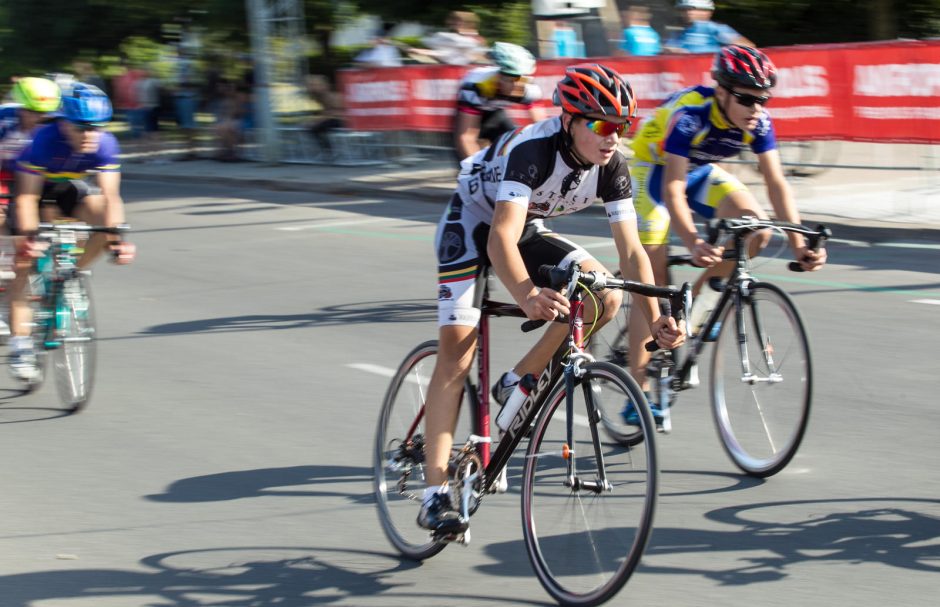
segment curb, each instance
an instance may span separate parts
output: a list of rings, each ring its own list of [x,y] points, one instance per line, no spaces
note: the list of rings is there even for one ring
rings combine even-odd
[[[336,196],[360,196],[379,195],[386,198],[438,204],[442,209],[454,191],[451,187],[427,185],[427,181],[416,181],[412,187],[405,183],[397,182],[395,188],[389,188],[386,182],[361,182],[353,179],[337,182],[317,182],[267,178],[234,178],[215,175],[211,176],[185,175],[162,173],[136,173],[132,170],[122,172],[122,178],[137,181],[157,181],[179,183],[212,184],[234,187],[246,187],[279,191],[312,192]],[[915,224],[827,214],[801,210],[802,222],[809,225],[822,224],[838,226],[834,239],[879,242],[901,238],[918,242],[935,243],[939,241],[940,224],[930,223]],[[600,205],[594,205],[585,210],[604,216],[604,208]]]

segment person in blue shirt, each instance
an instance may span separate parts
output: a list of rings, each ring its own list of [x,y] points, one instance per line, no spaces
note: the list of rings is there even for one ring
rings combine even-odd
[[[10,370],[17,379],[28,382],[37,379],[39,373],[31,335],[31,313],[25,294],[33,259],[43,255],[46,245],[34,239],[40,219],[40,201],[52,203],[42,207],[44,220],[71,217],[92,225],[116,226],[124,223],[124,207],[120,192],[120,170],[117,139],[101,128],[112,118],[112,106],[107,96],[98,87],[76,82],[69,90],[63,92],[59,118],[35,132],[32,142],[23,150],[17,162],[16,196],[9,217],[10,231],[18,237],[16,275],[10,287],[10,323],[13,336],[10,340]],[[87,268],[109,247],[117,263],[126,264],[133,260],[136,250],[131,243],[118,241],[116,236],[95,233],[84,244],[84,252],[77,263],[80,270]],[[94,185],[84,180],[94,176]]]
[[[678,0],[676,6],[687,25],[682,31],[668,39],[664,47],[664,52],[681,54],[686,53],[716,53],[724,46],[735,44],[754,48],[754,43],[750,41],[728,25],[714,22],[711,18],[715,8],[713,0]]]
[[[623,32],[624,38],[621,44],[621,49],[627,54],[633,56],[651,56],[659,54],[661,50],[661,43],[659,34],[650,25],[650,19],[651,13],[649,8],[645,6],[631,6],[625,13],[625,21],[627,25]]]

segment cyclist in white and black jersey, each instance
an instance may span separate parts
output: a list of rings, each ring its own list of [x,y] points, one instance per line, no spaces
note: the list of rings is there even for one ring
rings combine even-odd
[[[474,280],[485,265],[491,265],[502,283],[530,319],[552,320],[569,312],[567,298],[547,286],[536,270],[542,264],[566,266],[577,261],[584,271],[609,271],[581,247],[547,230],[541,219],[573,213],[601,200],[604,204],[624,277],[651,284],[654,275],[638,236],[628,168],[618,148],[619,139],[636,113],[636,102],[629,84],[613,70],[594,63],[570,66],[556,88],[553,101],[563,109],[561,115],[506,134],[492,146],[463,161],[457,189],[437,228],[436,245],[439,267],[438,299],[439,317],[439,351],[426,398],[426,475],[428,483],[417,524],[440,534],[460,533],[469,526],[446,497],[447,469],[461,392],[473,360],[480,310],[474,307]],[[496,398],[501,404],[523,374],[540,374],[566,335],[567,325],[552,323],[537,344],[493,387]],[[674,347],[684,340],[673,318],[661,315],[655,299],[636,297],[633,304],[646,315],[650,330],[662,347]],[[600,324],[612,318],[620,307],[620,291],[601,294],[602,309],[596,310]],[[584,318],[594,318],[593,303],[588,303]]]
[[[470,70],[461,82],[458,90],[457,107],[454,123],[455,151],[458,162],[480,150],[483,146],[495,142],[503,133],[515,129],[516,125],[506,112],[506,108],[517,106],[528,111],[534,123],[545,117],[540,107],[533,105],[542,97],[541,89],[530,80],[537,63],[531,53],[524,48],[510,43],[496,42],[488,55],[495,65]]]

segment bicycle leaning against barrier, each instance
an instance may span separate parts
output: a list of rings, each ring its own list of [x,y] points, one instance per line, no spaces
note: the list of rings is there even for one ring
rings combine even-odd
[[[468,378],[463,389],[460,425],[455,437],[465,430],[467,441],[451,447],[449,497],[467,521],[487,494],[506,490],[503,473],[518,445],[529,435],[522,476],[522,520],[526,550],[539,581],[551,596],[564,605],[598,605],[615,595],[637,567],[651,531],[658,484],[654,422],[641,389],[624,369],[606,362],[596,362],[584,349],[584,297],[607,288],[670,299],[677,323],[691,306],[690,284],[678,289],[620,280],[598,272],[581,272],[576,262],[565,269],[544,265],[540,270],[557,289],[566,284],[570,307],[568,336],[542,374],[532,384],[515,413],[508,403],[496,422],[506,430],[491,456],[489,373],[489,326],[491,317],[527,317],[519,306],[489,300],[488,271],[479,273],[476,291],[482,313],[478,327],[476,384]],[[393,378],[382,407],[374,444],[374,488],[382,529],[395,548],[407,558],[422,560],[439,553],[449,542],[469,543],[469,532],[448,536],[435,535],[414,525],[414,513],[426,485],[423,425],[427,388],[438,351],[436,340],[421,344],[406,356]],[[635,429],[637,440],[622,445],[599,430],[602,411],[628,399],[637,404],[639,422]],[[522,330],[533,330],[546,321],[525,321]]]
[[[730,234],[734,244],[726,248],[723,257],[736,261],[727,279],[714,278],[704,287],[720,292],[717,303],[697,329],[698,297],[689,327],[694,333],[685,346],[673,351],[658,350],[652,341],[646,349],[657,352],[646,368],[650,381],[651,401],[661,404],[660,431],[671,431],[671,411],[679,392],[699,385],[697,361],[707,343],[714,343],[709,380],[713,416],[723,448],[740,469],[753,476],[768,477],[782,470],[797,452],[808,424],[812,395],[812,368],[808,338],[798,309],[782,288],[751,276],[746,237],[762,230],[804,234],[810,248],[817,251],[832,234],[824,225],[813,229],[801,225],[747,217],[738,219],[712,219],[708,225],[708,244],[718,243],[723,234]],[[597,358],[625,367],[628,363],[627,330],[630,306],[626,299],[622,311],[590,349]],[[602,411],[605,430],[623,444],[634,444],[646,438],[626,417],[623,406]],[[669,255],[669,266],[693,265],[691,255]],[[791,271],[803,271],[798,261],[788,263]]]

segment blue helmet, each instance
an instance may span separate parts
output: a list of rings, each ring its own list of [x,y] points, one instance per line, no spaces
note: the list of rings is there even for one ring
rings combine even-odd
[[[60,115],[71,122],[100,126],[108,122],[112,117],[112,105],[107,95],[97,87],[77,81],[68,92],[63,93]]]

